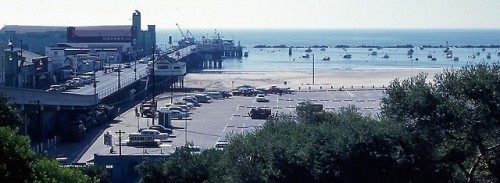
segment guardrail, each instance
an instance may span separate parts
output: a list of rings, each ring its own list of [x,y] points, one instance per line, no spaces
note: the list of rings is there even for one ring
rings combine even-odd
[[[137,79],[135,79],[135,76],[131,77],[121,81],[120,83],[120,87],[118,87],[118,83],[110,88],[107,89],[97,94],[99,99],[102,99],[110,95],[127,86],[133,83],[142,79],[143,78],[148,76],[148,74],[139,74],[137,77]]]

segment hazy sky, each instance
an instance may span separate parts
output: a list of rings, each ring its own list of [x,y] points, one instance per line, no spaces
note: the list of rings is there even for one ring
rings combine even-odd
[[[131,24],[131,14],[136,9],[142,12],[142,25],[154,24],[159,28],[175,28],[175,23],[179,23],[183,29],[196,28],[336,28],[487,28],[500,29],[500,0],[0,0],[0,26],[7,25],[50,25],[65,26],[96,25],[124,25]]]

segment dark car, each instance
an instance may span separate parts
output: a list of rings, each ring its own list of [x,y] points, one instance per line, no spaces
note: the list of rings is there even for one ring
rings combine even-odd
[[[232,96],[232,94],[228,91],[219,91],[219,92],[222,96],[224,98],[228,98]]]
[[[150,126],[149,129],[152,129],[157,130],[161,133],[166,133],[171,134],[173,132],[172,129],[164,127],[165,126],[159,125],[153,125],[155,126]]]

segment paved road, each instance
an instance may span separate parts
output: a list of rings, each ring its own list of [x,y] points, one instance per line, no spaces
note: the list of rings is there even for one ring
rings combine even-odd
[[[266,106],[271,108],[273,113],[280,113],[293,114],[295,111],[295,105],[301,101],[308,100],[318,103],[322,103],[326,111],[338,111],[340,107],[350,105],[356,105],[361,113],[368,115],[372,115],[378,113],[380,109],[380,98],[382,94],[382,90],[368,90],[364,91],[331,91],[309,92],[298,92],[294,94],[287,94],[282,96],[276,95],[268,95],[269,102],[263,103],[255,102],[254,97],[248,97],[236,96],[228,99],[214,100],[208,104],[202,104],[202,106],[191,110],[192,114],[190,119],[186,120],[172,120],[172,124],[175,128],[173,134],[177,137],[171,138],[172,142],[164,143],[158,148],[141,148],[122,146],[122,154],[163,153],[169,153],[174,151],[175,147],[181,146],[185,144],[185,126],[187,123],[187,141],[204,148],[212,148],[219,139],[225,139],[227,134],[236,133],[245,133],[252,132],[257,127],[263,124],[266,120],[258,120],[248,117],[249,108],[255,106]],[[108,132],[113,133],[113,143],[118,141],[117,131],[121,130],[125,132],[124,140],[129,133],[137,132],[138,128],[144,128],[151,124],[151,119],[147,118],[138,118],[134,116],[134,108],[132,108],[116,118],[116,123],[110,124],[108,128],[102,131],[97,135],[93,144],[89,145],[87,151],[82,154],[78,162],[85,162],[93,158],[93,154],[108,154],[109,150],[107,146],[103,145],[103,133]],[[161,100],[157,103],[160,105],[167,103],[170,99],[165,100]],[[118,151],[118,147],[114,147],[115,151]]]

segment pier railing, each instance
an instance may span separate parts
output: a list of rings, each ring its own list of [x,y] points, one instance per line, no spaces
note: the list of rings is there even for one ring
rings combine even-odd
[[[118,83],[107,89],[99,93],[98,94],[98,98],[101,99],[102,99],[116,92],[125,87],[142,79],[143,78],[148,76],[148,74],[146,73],[144,74],[140,74],[136,77],[138,78],[136,80],[135,77],[136,76],[127,78],[121,81],[119,85],[118,84]],[[119,86],[121,87],[118,87]]]

